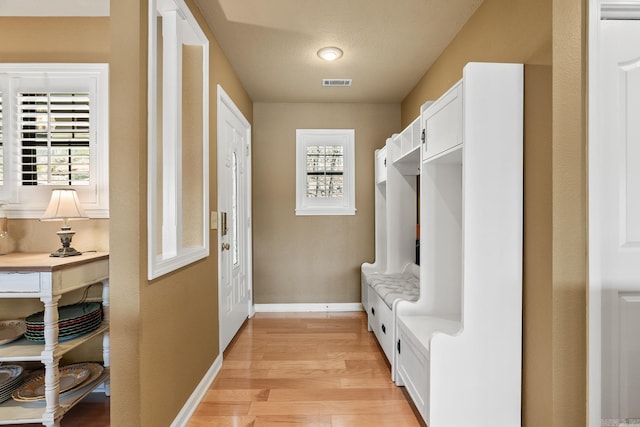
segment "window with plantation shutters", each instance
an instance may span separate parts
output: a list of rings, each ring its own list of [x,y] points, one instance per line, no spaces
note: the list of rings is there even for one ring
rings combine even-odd
[[[353,129],[298,129],[296,133],[296,150],[297,154],[296,173],[296,215],[355,215],[355,174],[354,143],[355,133]]]
[[[17,218],[39,218],[46,207],[53,188],[75,188],[86,213],[93,218],[108,218],[108,66],[104,64],[0,64],[0,96],[1,100],[0,139],[2,146],[0,161],[0,201],[6,203],[10,216]]]
[[[78,92],[24,92],[17,95],[21,166],[20,177],[21,185],[90,185],[90,139],[91,133],[90,110],[91,104],[89,94]]]

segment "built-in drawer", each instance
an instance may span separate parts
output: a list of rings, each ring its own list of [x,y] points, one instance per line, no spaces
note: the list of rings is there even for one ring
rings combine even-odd
[[[35,293],[40,292],[41,282],[40,284],[41,274],[37,272],[0,272],[0,293]]]
[[[368,297],[369,310],[368,314],[369,318],[369,324],[385,354],[390,363],[392,363],[393,357],[393,316],[391,310],[371,287],[369,287],[369,299]]]

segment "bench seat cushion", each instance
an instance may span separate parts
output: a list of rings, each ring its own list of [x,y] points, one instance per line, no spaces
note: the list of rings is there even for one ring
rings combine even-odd
[[[366,278],[369,285],[380,297],[391,310],[393,303],[396,299],[412,301],[416,301],[420,293],[420,287],[419,278],[410,273],[394,273],[390,274],[374,273],[368,273]]]

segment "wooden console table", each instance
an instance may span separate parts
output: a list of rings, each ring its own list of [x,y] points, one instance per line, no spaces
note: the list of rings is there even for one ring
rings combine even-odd
[[[105,389],[108,395],[109,363],[109,334],[108,330],[109,312],[109,254],[104,252],[88,252],[79,256],[56,258],[43,253],[13,253],[0,256],[0,298],[37,298],[44,304],[44,344],[33,343],[23,338],[0,347],[0,362],[34,361],[41,362],[45,368],[45,401],[26,403],[10,400],[0,404],[0,425],[13,424],[40,423],[46,426],[59,426],[61,417],[76,403],[101,384],[105,384]],[[104,321],[98,329],[81,337],[60,343],[58,339],[58,302],[63,294],[100,282],[103,286],[102,297]],[[61,397],[59,391],[59,361],[64,354],[99,334],[103,334],[103,357],[105,370],[100,379],[85,387]]]

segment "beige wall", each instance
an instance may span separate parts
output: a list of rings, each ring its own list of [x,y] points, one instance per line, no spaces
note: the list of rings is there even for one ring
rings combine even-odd
[[[584,426],[586,401],[585,228],[584,10],[583,0],[487,0],[401,105],[394,105],[256,104],[255,108],[211,34],[211,123],[215,125],[215,84],[220,81],[250,122],[254,115],[254,282],[256,303],[291,302],[351,302],[359,300],[358,265],[373,258],[373,149],[383,146],[385,138],[413,120],[423,102],[437,97],[461,76],[462,65],[470,61],[526,62],[525,173],[524,405],[523,426]],[[78,247],[90,242],[111,250],[112,330],[112,426],[168,426],[218,353],[217,292],[215,278],[217,274],[216,255],[148,284],[146,276],[146,1],[111,0],[111,18],[0,18],[0,54],[5,62],[110,62],[111,142],[111,219],[76,223]],[[356,129],[357,216],[351,218],[294,217],[295,128],[352,127]],[[51,224],[14,220],[10,226],[17,248],[25,250],[50,250],[42,235],[51,232]],[[210,155],[210,204],[215,209],[216,130],[212,125]],[[321,266],[319,270],[336,274],[314,278],[312,260]],[[210,234],[212,248],[217,246],[216,235]],[[312,250],[321,248],[320,259]],[[171,393],[162,393],[170,383]]]
[[[552,426],[552,412],[553,394],[541,390],[550,390],[553,384],[551,343],[552,337],[552,267],[551,263],[552,245],[552,214],[551,210],[552,172],[550,159],[552,147],[551,124],[551,108],[552,104],[551,87],[552,66],[542,65],[526,65],[525,69],[524,166],[524,238],[523,341],[524,354],[523,361],[523,418],[525,426]]]
[[[253,180],[254,302],[258,304],[283,303],[351,303],[360,301],[360,265],[366,261],[373,261],[374,253],[373,163],[375,149],[384,146],[387,137],[399,130],[400,110],[398,105],[348,104],[302,104],[256,103],[254,107]],[[357,212],[355,216],[295,216],[295,149],[297,128],[355,128],[356,172],[356,204]]]
[[[421,105],[428,100],[435,100],[457,81],[462,78],[462,69],[467,62],[510,62],[532,64],[550,64],[551,34],[551,0],[485,0],[428,71],[402,102],[402,122],[404,127],[418,115]]]
[[[171,423],[218,355],[217,248],[216,231],[210,231],[211,255],[205,259],[150,282],[146,279],[147,258],[146,229],[146,81],[147,1],[111,0],[111,27],[119,29],[111,34],[112,55],[111,60],[111,159],[118,159],[118,174],[111,174],[111,194],[111,217],[112,325],[112,395],[111,424],[119,426],[139,425],[154,427]],[[216,211],[216,85],[220,83],[251,122],[252,118],[252,103],[209,30],[204,28],[210,40],[210,208]],[[202,26],[204,21],[195,13]]]
[[[584,2],[580,0],[550,0],[536,1],[486,0],[404,101],[402,105],[402,123],[410,123],[422,103],[438,97],[461,76],[463,64],[474,61],[517,62],[525,64],[525,187],[524,260],[523,426],[584,426],[586,422],[586,254],[585,105]]]
[[[109,61],[109,18],[54,18],[0,17],[0,57],[2,62],[26,63],[33,62],[92,62],[105,63]],[[12,220],[8,222],[9,236],[7,247],[10,251],[33,252],[51,252],[59,247],[59,240],[55,233],[61,227],[59,222],[41,222],[37,219],[29,220]],[[86,221],[75,221],[70,224],[77,233],[73,241],[73,246],[80,250],[108,250],[109,220],[98,219]]]
[[[109,18],[0,18],[0,53],[4,62],[110,62],[111,108],[110,150],[111,166],[111,220],[78,221],[72,224],[77,233],[73,245],[80,249],[111,250],[112,339],[112,425],[169,425],[218,354],[217,292],[215,248],[210,258],[149,284],[146,279],[146,2],[112,1],[111,27]],[[211,161],[210,200],[212,210],[216,207],[215,152],[216,83],[221,83],[249,120],[252,120],[252,103],[214,40],[211,45]],[[9,225],[11,249],[23,251],[51,251],[57,247],[55,223],[41,223],[36,220],[12,220]],[[39,304],[24,300],[18,305],[0,306],[3,314],[26,315],[41,309]],[[73,356],[95,358],[95,353],[83,351]],[[172,393],[156,393],[167,385],[172,384]],[[189,369],[166,369],[167,366],[188,366]],[[216,247],[215,233],[211,233],[212,248]],[[109,46],[117,46],[111,55]],[[119,29],[110,34],[110,27]],[[191,333],[194,324],[199,328]]]
[[[2,62],[24,63],[35,62],[94,62],[105,63],[109,61],[109,18],[58,18],[0,17],[0,57]],[[3,244],[8,251],[33,252],[52,252],[61,246],[56,231],[60,229],[61,222],[41,222],[37,219],[24,220],[10,219],[8,223],[9,237]],[[94,250],[103,251],[109,250],[109,219],[93,219],[86,221],[72,221],[71,226],[76,232],[71,246],[82,251]],[[20,318],[43,309],[42,303],[36,300],[0,300],[0,319]],[[72,360],[86,355],[91,360],[96,360],[102,356],[99,342],[93,342],[66,358]],[[64,297],[61,301],[61,305],[77,302],[82,297],[77,292]],[[100,292],[98,288],[93,288],[92,295],[100,296]]]
[[[146,74],[147,1],[111,0],[111,18],[0,18],[0,54],[4,62],[110,62],[110,152],[111,220],[74,221],[73,226],[78,232],[73,245],[80,249],[110,250],[112,376],[112,426],[153,426],[170,424],[218,354],[216,234],[211,232],[212,256],[151,283],[146,280]],[[220,83],[249,120],[253,119],[252,103],[208,29],[210,41],[210,144],[210,207],[216,210],[216,84]],[[25,251],[50,251],[56,248],[55,223],[42,223],[36,220],[10,220],[11,249]],[[3,314],[26,315],[41,309],[41,304],[21,299],[19,305],[0,306]],[[74,354],[74,358],[95,358],[99,342]],[[171,384],[171,393],[157,392],[166,388]],[[63,301],[72,302],[75,295],[71,295]]]
[[[553,425],[575,427],[587,425],[587,230],[586,104],[586,0],[553,0],[553,69],[552,78],[553,102],[552,106],[553,138],[551,158],[552,170],[552,327],[553,339],[551,344],[553,359]]]
[[[70,18],[62,18],[0,17],[0,45],[2,62],[108,62],[109,42],[108,36],[110,27],[108,18]]]
[[[113,51],[110,62],[110,159],[117,159],[117,174],[110,174],[110,201],[111,229],[110,233],[111,349],[111,425],[142,426],[141,412],[142,390],[140,369],[144,357],[141,353],[142,316],[140,312],[141,298],[141,289],[146,283],[145,269],[146,265],[145,203],[146,110],[145,106],[146,92],[146,2],[137,2],[125,0],[111,0],[111,25],[115,30],[110,33],[110,41]],[[111,162],[109,170],[115,170],[116,162]]]

